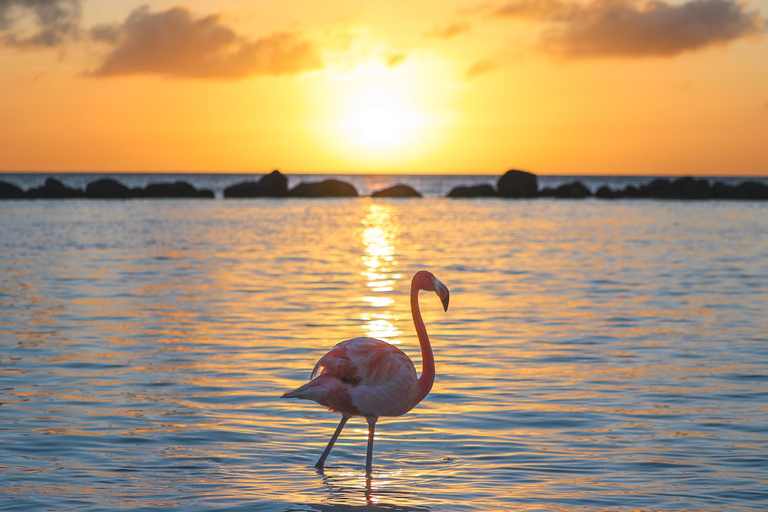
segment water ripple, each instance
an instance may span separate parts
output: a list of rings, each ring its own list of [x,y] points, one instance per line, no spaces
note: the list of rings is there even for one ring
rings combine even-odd
[[[374,509],[399,511],[556,510],[759,511],[768,508],[768,321],[768,238],[749,235],[768,231],[767,205],[729,203],[514,201],[453,201],[431,198],[418,201],[65,201],[1,203],[0,318],[0,510],[198,510],[331,511]],[[423,312],[433,341],[438,375],[431,396],[405,417],[381,419],[377,431],[373,478],[364,477],[366,423],[352,418],[321,475],[312,467],[338,420],[317,405],[279,400],[281,393],[305,381],[317,358],[340,340],[376,332],[420,360],[407,299],[409,278],[419,268],[431,268],[451,289],[451,309],[444,314],[432,295],[422,295]]]

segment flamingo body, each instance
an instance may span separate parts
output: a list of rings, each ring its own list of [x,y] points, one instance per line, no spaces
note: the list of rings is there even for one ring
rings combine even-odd
[[[412,409],[418,402],[417,376],[413,363],[407,355],[395,346],[378,339],[367,337],[359,337],[339,343],[318,361],[310,381],[302,387],[284,395],[285,398],[296,398],[312,400],[338,413],[365,416],[400,416]]]
[[[428,271],[418,271],[412,280],[410,298],[412,315],[422,352],[422,374],[418,378],[413,362],[403,351],[384,341],[368,337],[360,337],[340,342],[316,363],[308,383],[292,391],[285,393],[281,398],[295,398],[312,400],[342,415],[340,423],[316,466],[321,471],[325,461],[347,420],[353,416],[364,416],[369,423],[368,448],[365,473],[370,474],[371,470],[373,436],[376,420],[381,416],[399,416],[408,412],[427,396],[431,389],[435,375],[434,360],[431,347],[419,309],[418,294],[420,290],[436,292],[447,311],[449,299],[449,289]]]

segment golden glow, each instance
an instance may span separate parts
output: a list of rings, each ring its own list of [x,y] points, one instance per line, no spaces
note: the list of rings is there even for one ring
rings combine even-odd
[[[395,149],[416,142],[424,125],[424,115],[408,98],[403,89],[392,88],[389,83],[374,82],[355,91],[346,101],[346,107],[340,118],[340,127],[344,137],[352,144],[365,148]]]
[[[315,65],[292,72],[290,66],[271,72],[204,78],[166,74],[181,60],[163,59],[137,73],[102,77],[87,76],[115,49],[110,43],[73,38],[58,48],[15,49],[10,44],[0,47],[2,171],[81,171],[262,172],[278,168],[286,172],[476,173],[497,175],[512,167],[543,174],[766,175],[768,152],[764,134],[768,132],[768,67],[755,65],[766,61],[768,38],[748,37],[667,57],[586,58],[564,62],[542,52],[540,42],[545,26],[533,20],[515,20],[490,16],[489,5],[468,10],[463,2],[369,2],[358,5],[338,0],[323,2],[321,8],[304,0],[289,9],[283,2],[216,1],[179,2],[197,20],[218,16],[220,28],[234,31],[237,41],[268,41],[276,34],[291,33],[314,50]],[[123,25],[140,1],[83,2],[79,31],[85,33],[98,24]],[[211,54],[182,55],[193,59],[220,56],[210,48]],[[151,64],[154,53],[148,52],[136,61]],[[150,12],[163,13],[168,7],[152,5]],[[33,30],[33,26],[16,26],[7,30]],[[34,23],[31,11],[19,18]]]
[[[382,310],[374,313],[365,313],[360,317],[366,321],[364,328],[369,336],[389,341],[394,344],[401,343],[395,339],[403,333],[391,322],[397,319],[388,308],[394,304],[394,300],[389,293],[393,291],[394,280],[401,278],[400,274],[393,273],[396,265],[395,253],[396,225],[393,219],[392,207],[388,205],[371,203],[367,215],[361,220],[364,227],[362,238],[364,253],[361,258],[365,268],[364,275],[368,281],[367,286],[374,295],[366,295],[362,301]]]
[[[450,69],[433,58],[426,56],[414,56],[395,67],[389,67],[379,59],[373,58],[357,62],[349,68],[341,66],[330,69],[325,73],[323,86],[312,89],[309,93],[311,100],[310,120],[307,126],[322,151],[343,166],[354,166],[354,170],[389,171],[410,168],[413,162],[432,155],[449,140],[457,125],[450,100],[455,91],[446,86],[450,83]]]

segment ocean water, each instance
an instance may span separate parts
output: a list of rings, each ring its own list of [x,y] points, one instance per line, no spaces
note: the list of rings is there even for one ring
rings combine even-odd
[[[344,511],[377,509],[391,511],[762,511],[768,507],[768,203],[743,201],[453,200],[430,196],[424,199],[152,200],[0,201],[0,510],[37,511],[155,510]],[[421,268],[433,271],[451,290],[451,307],[444,313],[435,294],[421,293],[421,306],[435,353],[437,377],[432,393],[407,416],[381,419],[377,425],[372,477],[364,477],[366,423],[360,417],[349,421],[321,474],[313,467],[339,419],[313,402],[281,400],[279,395],[305,382],[316,360],[338,341],[357,336],[376,336],[397,344],[421,367],[407,299],[411,275]]]

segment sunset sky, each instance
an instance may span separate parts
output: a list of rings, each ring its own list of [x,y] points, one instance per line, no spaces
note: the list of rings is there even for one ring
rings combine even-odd
[[[145,2],[130,0],[0,0],[0,171],[145,171],[262,172],[277,168],[284,172],[385,172],[498,174],[512,167],[547,174],[768,175],[768,2],[725,0],[497,0],[382,0],[182,0]]]

